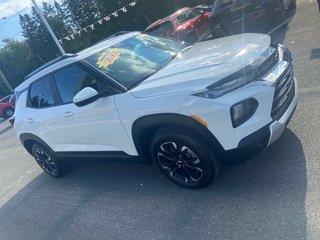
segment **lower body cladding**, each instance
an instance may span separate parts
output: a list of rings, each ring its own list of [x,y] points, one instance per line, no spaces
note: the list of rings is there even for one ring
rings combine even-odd
[[[297,81],[293,76],[293,72],[291,64],[285,62],[274,68],[272,72],[266,78],[236,90],[216,99],[200,99],[201,103],[197,104],[198,99],[193,99],[184,105],[185,109],[189,108],[193,115],[197,116],[207,124],[210,131],[217,139],[225,151],[223,155],[235,156],[233,153],[242,153],[246,156],[250,153],[262,150],[268,147],[282,135],[296,108],[298,99],[297,95],[298,89]],[[235,125],[233,109],[238,103],[247,102],[253,99],[256,105],[243,121]]]

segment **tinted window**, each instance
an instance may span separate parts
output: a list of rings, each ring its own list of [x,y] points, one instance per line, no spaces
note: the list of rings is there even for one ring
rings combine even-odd
[[[177,17],[177,21],[180,23],[183,23],[187,21],[200,15],[202,13],[197,10],[195,10],[189,9],[191,10],[187,10],[183,12]]]
[[[172,22],[165,22],[163,23],[158,25],[152,28],[147,31],[149,34],[157,36],[170,37],[174,31],[173,27],[171,23]]]
[[[8,103],[10,98],[10,96],[9,96],[5,98],[3,98],[1,102],[4,103]]]
[[[49,77],[45,77],[31,85],[30,92],[30,99],[31,107],[36,108],[40,108],[53,106],[55,103],[53,96]]]
[[[176,53],[180,51],[182,47],[181,43],[171,40],[145,34],[141,34],[114,45],[112,47],[104,49],[93,55],[85,59],[88,63],[115,80],[127,88],[130,88],[134,86],[159,70],[168,62],[176,56]]]
[[[99,92],[107,88],[107,84],[102,82],[91,75],[79,66],[74,65],[69,67],[68,67],[54,73],[54,79],[59,93],[61,98],[64,103],[71,103],[75,95],[81,90],[86,87],[90,87],[94,89]]]

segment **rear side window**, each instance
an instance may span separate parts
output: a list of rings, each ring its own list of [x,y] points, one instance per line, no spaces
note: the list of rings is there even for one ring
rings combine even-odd
[[[9,96],[5,98],[0,102],[4,103],[8,103],[10,98],[10,96]]]
[[[76,65],[72,65],[54,73],[54,78],[58,91],[63,103],[70,103],[73,101],[73,97],[80,91],[86,87],[90,87],[94,89],[98,92],[107,89],[107,84],[98,79],[90,74],[82,68]]]
[[[192,19],[202,14],[201,13],[201,12],[197,10],[191,9],[189,10],[187,10],[181,13],[177,18],[178,23],[180,23],[180,24]]]
[[[53,106],[55,105],[54,96],[53,98],[52,89],[50,83],[50,78],[47,76],[32,84],[30,88],[30,95],[29,93],[31,107],[34,108],[41,108]]]

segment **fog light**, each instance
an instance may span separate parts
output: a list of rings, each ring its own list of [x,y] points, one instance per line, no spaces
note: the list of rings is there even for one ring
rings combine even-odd
[[[232,106],[230,110],[231,118],[234,129],[235,128],[239,126],[248,120],[255,112],[258,106],[258,103],[256,99],[252,98],[251,98],[240,102]]]

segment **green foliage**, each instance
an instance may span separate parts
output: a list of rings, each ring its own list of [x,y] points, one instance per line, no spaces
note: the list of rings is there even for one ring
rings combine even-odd
[[[23,81],[25,75],[31,72],[45,62],[47,62],[60,55],[59,51],[37,12],[32,7],[32,13],[28,14],[20,15],[20,23],[25,41],[6,40],[4,47],[0,49],[0,69],[14,88]],[[211,3],[213,0],[137,0],[136,6],[127,8],[128,11],[124,14],[121,10],[118,17],[111,17],[109,21],[103,21],[102,25],[96,24],[94,30],[88,27],[87,32],[83,31],[70,41],[63,40],[63,46],[66,52],[74,53],[86,48],[103,39],[119,31],[125,30],[130,31],[136,30],[141,32],[152,22],[164,17],[183,7],[189,6],[193,6],[204,3]],[[58,39],[60,39],[88,26],[100,19],[125,6],[134,0],[63,0],[58,2],[50,3],[43,2],[42,10]],[[6,93],[3,84],[0,80],[0,95]]]
[[[6,39],[5,42],[5,46],[0,51],[0,69],[6,77],[10,84],[13,88],[19,85],[24,78],[30,71],[30,69],[34,69],[41,65],[41,63],[34,55],[31,50],[26,41],[18,41]],[[8,94],[8,91],[4,84],[0,80],[0,90],[3,96]]]

